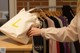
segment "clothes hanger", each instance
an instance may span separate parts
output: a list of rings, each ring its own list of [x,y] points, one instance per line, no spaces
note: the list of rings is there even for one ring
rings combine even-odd
[[[51,16],[49,12],[49,10],[44,10],[44,12],[46,15],[47,16]]]
[[[33,8],[30,10],[30,13],[36,13],[39,19],[41,19],[43,22],[44,20],[40,14],[40,12],[43,10],[39,9]]]
[[[40,18],[43,22],[44,20],[41,15],[40,12],[37,12],[38,18]]]
[[[41,9],[40,14],[42,17],[46,19],[47,17],[44,11]]]
[[[62,16],[61,15],[60,11],[56,10],[57,11],[52,11],[53,16],[60,17],[58,16]]]
[[[51,9],[49,12],[50,16],[55,16],[55,15]]]
[[[62,10],[56,10],[55,14],[59,17],[60,16],[62,16]]]

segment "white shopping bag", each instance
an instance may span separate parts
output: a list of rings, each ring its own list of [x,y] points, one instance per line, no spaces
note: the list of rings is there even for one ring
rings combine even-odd
[[[36,14],[30,13],[28,12],[31,10],[25,11],[25,9],[22,9],[19,13],[7,22],[3,25],[0,27],[0,31],[9,37],[15,40],[24,44],[27,44],[28,43],[30,39],[26,34],[28,30],[29,30],[32,25],[34,25],[39,26],[40,24],[39,20],[38,19]]]

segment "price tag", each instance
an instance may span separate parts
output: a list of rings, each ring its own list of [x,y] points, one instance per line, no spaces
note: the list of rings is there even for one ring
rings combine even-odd
[[[0,48],[0,53],[6,53],[6,48]]]

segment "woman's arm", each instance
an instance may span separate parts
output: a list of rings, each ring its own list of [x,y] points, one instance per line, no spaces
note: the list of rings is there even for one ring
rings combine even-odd
[[[78,23],[77,19],[79,14],[75,16],[71,22],[69,26],[60,28],[56,28],[52,27],[48,28],[42,28],[41,30],[42,36],[47,37],[45,38],[50,38],[57,41],[64,42],[70,42],[78,40],[77,25],[77,21]]]
[[[41,29],[32,27],[28,33],[27,32],[28,36],[37,36],[41,34],[43,37],[50,38],[57,41],[64,42],[72,42],[78,40],[78,35],[77,28],[78,20],[77,20],[79,17],[80,13],[78,13],[73,19],[70,24],[71,25],[66,26],[68,27],[56,28],[55,27],[43,28]]]

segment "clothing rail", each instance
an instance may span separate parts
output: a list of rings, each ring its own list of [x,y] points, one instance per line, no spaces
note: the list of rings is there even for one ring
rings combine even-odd
[[[28,12],[35,10],[36,9],[41,10],[39,9],[50,8],[62,8],[64,6],[38,6],[34,8],[33,8],[27,11],[30,11]],[[76,6],[72,5],[74,6],[69,6],[72,8],[76,8]]]
[[[47,8],[62,8],[64,6],[38,6],[34,8],[38,9]],[[75,8],[77,7],[73,5],[73,6],[70,7]]]

